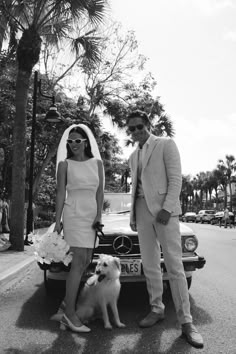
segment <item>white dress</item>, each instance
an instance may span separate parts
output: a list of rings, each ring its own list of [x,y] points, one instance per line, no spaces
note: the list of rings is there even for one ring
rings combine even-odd
[[[88,248],[94,248],[95,232],[92,225],[97,214],[97,209],[96,194],[99,184],[98,167],[97,158],[91,158],[85,161],[77,161],[69,159],[66,160],[68,164],[67,169],[67,184],[66,188],[67,192],[67,197],[64,204],[63,215],[63,231],[65,240],[70,246]]]

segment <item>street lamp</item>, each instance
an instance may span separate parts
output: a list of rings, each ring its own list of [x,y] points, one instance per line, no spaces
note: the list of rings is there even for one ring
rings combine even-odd
[[[36,70],[34,73],[33,103],[32,121],[31,138],[30,158],[29,181],[28,206],[27,213],[26,235],[25,239],[24,244],[27,245],[31,242],[28,241],[28,236],[33,230],[33,180],[34,162],[35,140],[35,135],[36,115],[37,101],[38,93],[44,98],[52,100],[52,103],[45,117],[45,120],[52,123],[57,123],[62,121],[56,107],[55,102],[55,96],[48,96],[42,93],[41,88],[41,80],[38,80],[38,73]]]

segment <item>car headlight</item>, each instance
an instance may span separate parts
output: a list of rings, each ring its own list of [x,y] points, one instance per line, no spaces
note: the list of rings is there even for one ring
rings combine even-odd
[[[196,238],[192,236],[188,237],[187,237],[184,242],[184,246],[186,250],[186,251],[191,252],[195,251],[196,250],[198,246],[198,242]]]

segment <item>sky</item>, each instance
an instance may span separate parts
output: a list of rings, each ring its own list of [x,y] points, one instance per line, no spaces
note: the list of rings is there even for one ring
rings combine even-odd
[[[217,165],[219,159],[225,160],[225,155],[236,155],[236,14],[236,0],[145,0],[109,0],[112,15],[114,19],[122,23],[124,29],[135,31],[140,53],[149,58],[148,67],[157,81],[157,89],[156,93],[173,123],[175,134],[174,139],[179,149],[181,157],[183,174],[194,176],[200,172],[212,171]],[[124,154],[129,154],[131,150],[126,150]]]

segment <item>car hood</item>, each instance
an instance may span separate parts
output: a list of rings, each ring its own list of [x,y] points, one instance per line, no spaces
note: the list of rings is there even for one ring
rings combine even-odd
[[[130,221],[129,212],[125,213],[116,213],[104,214],[102,217],[102,222],[104,225],[103,231],[105,234],[108,233],[118,233],[133,234],[137,234],[137,232],[133,232],[130,227],[129,223]]]
[[[129,212],[125,213],[116,213],[104,214],[102,218],[102,221],[104,225],[103,231],[105,235],[107,233],[112,233],[117,234],[115,233],[133,234],[137,234],[137,232],[133,232],[131,229],[129,224],[130,220],[129,216]],[[192,235],[194,234],[192,229],[188,226],[180,222],[180,231],[182,236],[187,235]]]

